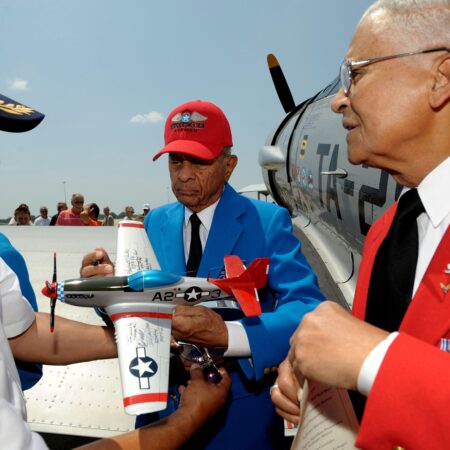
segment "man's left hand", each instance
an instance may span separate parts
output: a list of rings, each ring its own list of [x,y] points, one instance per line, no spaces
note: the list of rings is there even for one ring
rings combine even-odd
[[[307,378],[318,381],[326,385],[335,387],[355,390],[357,386],[357,380],[363,362],[372,349],[390,334],[383,330],[366,323],[356,318],[335,303],[327,301],[322,303],[312,312],[304,316],[301,323],[291,338],[291,347],[288,358],[298,379]]]
[[[175,413],[179,415],[185,413],[189,416],[183,419],[183,426],[189,427],[188,420],[192,423],[194,429],[198,429],[204,422],[215,414],[226,402],[231,385],[231,380],[228,374],[224,368],[219,368],[222,379],[217,385],[206,381],[202,370],[197,364],[193,364],[190,370],[190,380],[187,387],[183,386],[179,386],[179,391],[181,395],[180,402],[180,406]]]
[[[182,340],[202,346],[211,347],[217,347],[228,348],[228,330],[221,316],[209,308],[201,306],[193,307],[180,305],[175,308],[172,325],[172,335],[178,340]]]

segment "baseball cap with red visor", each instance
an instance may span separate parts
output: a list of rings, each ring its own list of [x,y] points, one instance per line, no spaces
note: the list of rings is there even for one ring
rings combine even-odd
[[[207,101],[197,100],[185,103],[175,108],[169,115],[166,121],[164,137],[165,139],[165,146],[152,158],[155,160],[165,153],[181,153],[193,156],[200,159],[207,160],[211,160],[217,158],[225,147],[232,147],[233,144],[231,131],[229,123],[225,115],[221,109],[212,103]]]

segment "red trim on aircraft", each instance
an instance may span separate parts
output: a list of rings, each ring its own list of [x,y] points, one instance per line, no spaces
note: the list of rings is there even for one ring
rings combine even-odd
[[[158,318],[163,319],[172,320],[173,314],[169,313],[149,312],[126,312],[124,313],[120,313],[112,314],[110,317],[113,322],[114,322],[122,318],[135,317],[139,317]]]
[[[168,392],[164,393],[154,393],[135,395],[137,396],[125,397],[123,398],[123,402],[125,407],[132,405],[151,402],[167,402],[168,398]]]
[[[123,223],[119,222],[118,226],[121,227],[129,227],[140,228],[144,228],[144,225],[141,223]]]

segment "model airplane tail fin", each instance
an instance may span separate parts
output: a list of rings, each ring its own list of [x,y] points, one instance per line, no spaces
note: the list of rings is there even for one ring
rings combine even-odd
[[[258,316],[262,313],[259,301],[257,290],[265,286],[267,279],[269,264],[269,258],[256,258],[247,269],[240,258],[235,255],[230,256],[225,256],[224,261],[227,278],[223,279],[219,279],[209,280],[226,292],[233,295],[238,302],[246,317]]]
[[[267,277],[269,269],[269,258],[256,258],[250,265],[247,269],[241,276],[241,278],[245,279],[248,277],[253,282],[256,289],[261,289],[266,285],[267,281]]]

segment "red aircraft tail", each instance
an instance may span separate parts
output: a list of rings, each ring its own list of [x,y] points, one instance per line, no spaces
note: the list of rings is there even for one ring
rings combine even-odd
[[[269,264],[269,258],[258,258],[253,261],[247,269],[241,259],[235,255],[224,257],[225,269],[227,278],[223,279],[210,279],[209,281],[213,283],[229,294],[234,296],[238,302],[246,317],[258,316],[262,313],[259,301],[257,290],[265,286],[267,279]]]

